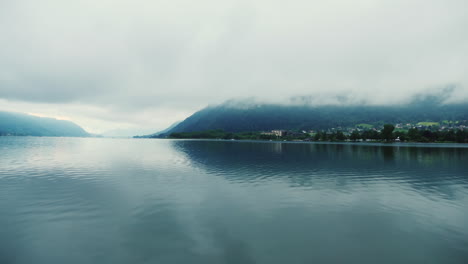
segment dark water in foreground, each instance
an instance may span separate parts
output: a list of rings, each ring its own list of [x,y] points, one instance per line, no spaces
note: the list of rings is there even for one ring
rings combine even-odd
[[[468,148],[439,145],[400,146],[268,143],[211,141],[194,141],[0,137],[0,263],[81,263],[327,263],[468,263]]]

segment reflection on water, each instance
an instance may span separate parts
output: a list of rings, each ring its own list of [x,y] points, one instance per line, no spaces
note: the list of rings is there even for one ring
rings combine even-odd
[[[0,137],[0,263],[315,263],[466,263],[468,256],[468,149],[465,145],[410,145],[326,144],[261,142],[138,140],[61,138]]]

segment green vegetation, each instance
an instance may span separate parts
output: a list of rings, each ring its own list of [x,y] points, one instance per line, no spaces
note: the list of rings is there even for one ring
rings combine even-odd
[[[357,128],[370,129],[374,127],[374,126],[370,124],[360,123],[362,124],[357,124],[356,126]]]
[[[438,126],[441,125],[437,122],[418,122],[417,125],[426,126]]]
[[[309,141],[378,141],[392,142],[394,141],[411,142],[449,142],[468,143],[468,131],[460,129],[454,130],[437,131],[425,130],[419,130],[415,128],[410,129],[406,132],[402,131],[395,131],[395,126],[391,124],[385,124],[383,130],[379,131],[373,129],[361,131],[356,130],[347,135],[341,131],[327,132],[329,131],[318,131],[313,135],[306,133],[288,131],[285,136],[279,137],[274,135],[258,132],[242,132],[238,133],[226,132],[222,130],[211,130],[195,132],[189,132],[171,133],[168,138],[185,139],[225,139],[248,140],[282,140],[292,141],[296,140]]]
[[[408,130],[408,132],[400,131],[393,132],[393,125],[388,124],[384,126],[384,128],[381,132],[375,131],[377,130],[354,131],[344,139],[351,141],[383,141],[390,142],[395,140],[405,142],[422,142],[426,143],[431,142],[447,142],[468,143],[468,130],[456,129],[442,131],[420,130],[413,128]],[[319,131],[314,137],[314,141],[341,141],[338,136],[339,132],[331,133],[327,133],[323,131]]]
[[[384,127],[385,128],[381,131],[380,136],[381,138],[388,142],[393,140],[394,139],[393,132],[395,128],[395,126],[391,124],[385,124]]]
[[[207,131],[191,132],[187,132],[171,133],[169,138],[188,139],[233,139],[240,140],[238,139],[249,140],[265,140],[276,139],[276,136],[268,135],[263,135],[259,132],[250,132],[236,133],[226,132],[222,130],[205,130]]]

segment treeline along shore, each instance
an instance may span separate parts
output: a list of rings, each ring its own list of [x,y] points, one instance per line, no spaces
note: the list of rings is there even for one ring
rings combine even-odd
[[[268,132],[241,132],[235,133],[222,130],[211,130],[191,132],[175,132],[168,135],[167,138],[180,139],[208,139],[261,140],[284,141],[328,141],[332,142],[343,141],[359,142],[364,141],[397,142],[452,143],[468,143],[468,131],[464,129],[437,130],[412,128],[406,131],[400,130],[395,130],[395,126],[391,124],[385,124],[381,130],[372,129],[360,131],[356,130],[350,133],[338,130],[334,131],[319,130],[313,132],[276,130]]]

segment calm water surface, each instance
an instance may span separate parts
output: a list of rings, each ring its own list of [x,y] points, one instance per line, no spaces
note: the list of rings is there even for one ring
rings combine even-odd
[[[468,147],[459,145],[397,145],[303,144],[260,142],[194,141],[13,137],[0,137],[0,263],[81,263],[289,263],[468,263]]]

